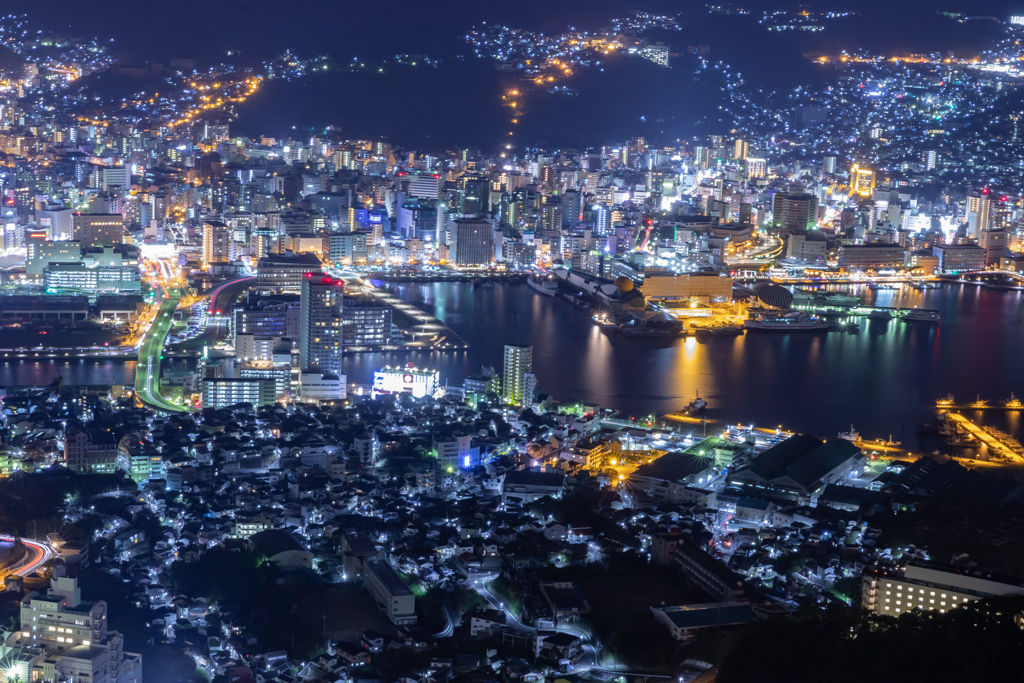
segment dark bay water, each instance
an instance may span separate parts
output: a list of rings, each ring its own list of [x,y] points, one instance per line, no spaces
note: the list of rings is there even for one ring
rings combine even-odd
[[[606,333],[593,324],[589,316],[556,299],[543,297],[524,285],[474,289],[468,284],[441,283],[422,285],[391,285],[392,291],[405,300],[437,315],[470,344],[471,349],[454,353],[360,354],[345,358],[349,383],[371,383],[373,371],[383,365],[407,362],[440,370],[442,379],[455,385],[487,363],[500,371],[504,343],[534,345],[534,367],[540,386],[558,399],[587,399],[637,416],[679,409],[699,392],[709,400],[708,416],[728,421],[773,426],[830,437],[854,425],[866,438],[892,438],[917,447],[917,427],[935,417],[934,400],[952,392],[959,401],[973,400],[978,394],[996,404],[1013,392],[1024,397],[1024,296],[1019,292],[1000,292],[967,285],[947,285],[935,290],[862,290],[866,301],[882,306],[917,306],[941,310],[941,325],[872,322],[863,324],[860,334],[750,333],[734,338],[688,339],[669,342],[628,338]],[[1020,413],[988,411],[969,416],[1012,433],[1021,434]]]
[[[936,290],[863,291],[867,301],[883,306],[918,306],[941,310],[941,325],[865,322],[859,335],[751,333],[736,338],[690,339],[667,342],[611,336],[593,324],[590,317],[559,300],[542,296],[524,285],[474,289],[468,284],[440,283],[423,285],[393,285],[389,288],[403,299],[433,313],[470,344],[468,351],[354,354],[346,356],[345,365],[349,383],[368,384],[379,367],[407,362],[440,370],[442,380],[456,386],[483,365],[493,365],[500,373],[504,343],[534,345],[534,368],[541,386],[559,400],[585,399],[638,416],[677,410],[699,393],[709,400],[708,417],[764,427],[777,426],[830,438],[854,425],[866,438],[892,438],[917,448],[916,428],[935,417],[934,400],[950,393],[965,404],[979,394],[995,404],[1012,393],[1024,397],[1024,297],[1021,292],[1001,292],[964,285],[946,285]],[[130,384],[134,374],[134,362],[82,360],[51,362],[24,360],[0,362],[0,386],[48,383],[60,373],[68,384]],[[1020,412],[985,411],[967,416],[1024,437]]]
[[[58,376],[63,377],[65,384],[76,385],[130,385],[134,383],[136,364],[134,360],[101,360],[93,359],[47,360],[13,359],[15,360],[0,360],[0,386],[47,386]]]

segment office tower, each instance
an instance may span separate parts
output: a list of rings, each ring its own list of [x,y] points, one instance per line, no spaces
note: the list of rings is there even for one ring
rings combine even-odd
[[[582,199],[580,193],[576,190],[569,189],[562,194],[562,227],[567,228],[572,228],[579,224],[582,220]]]
[[[836,172],[837,158],[835,155],[826,155],[823,159],[823,173],[833,174]]]
[[[560,203],[554,202],[550,202],[543,205],[541,215],[542,220],[541,223],[543,229],[556,232],[561,230],[563,225],[563,208]]]
[[[115,187],[130,188],[128,170],[123,166],[116,166],[114,167],[100,167],[100,180],[98,184],[99,188],[106,192]]]
[[[767,163],[765,159],[761,158],[748,157],[746,160],[746,170],[748,179],[759,178],[764,178],[767,174]]]
[[[937,165],[938,152],[934,150],[927,150],[922,155],[922,161],[924,165],[924,169],[926,172],[935,169]]]
[[[455,251],[455,264],[459,266],[472,265],[486,265],[492,262],[494,253],[492,225],[487,221],[478,219],[460,219],[454,221]]]
[[[444,186],[444,180],[439,174],[427,174],[423,175],[412,175],[401,178],[409,183],[407,192],[410,197],[414,197],[422,199],[432,199],[436,200],[441,196]]]
[[[358,297],[345,297],[342,308],[342,337],[344,346],[366,346],[385,345],[390,343],[392,326],[392,307],[381,304],[373,299]]]
[[[972,239],[977,239],[982,231],[989,229],[991,222],[992,197],[989,188],[978,191],[973,191],[968,195],[967,208],[967,221],[968,225],[967,236]]]
[[[3,209],[2,218],[4,249],[13,249],[25,246],[25,226],[19,225],[17,213],[13,207],[7,207]]]
[[[594,208],[596,219],[596,234],[599,236],[606,236],[612,233],[612,226],[611,209],[607,206],[603,205],[599,205]]]
[[[490,210],[490,183],[484,178],[467,178],[458,193],[458,212],[464,215],[473,215],[485,213]]]
[[[210,221],[203,224],[203,255],[202,262],[204,267],[214,263],[229,263],[237,261],[237,249],[232,230],[220,221]]]
[[[503,395],[506,400],[516,405],[520,405],[532,399],[532,391],[535,384],[532,365],[532,346],[512,345],[506,345],[504,351]]]
[[[45,232],[36,231],[26,233],[26,246],[27,250],[26,267],[26,274],[42,276],[51,263],[65,263],[82,262],[82,251],[80,243],[76,241],[49,241]]]
[[[343,338],[342,331],[344,282],[322,274],[305,274],[302,278],[300,308],[300,368],[304,371],[328,373],[340,376],[342,372],[342,358]]]
[[[72,209],[52,204],[45,209],[36,210],[36,218],[37,228],[41,230],[48,230],[53,239],[70,239],[74,231],[72,217],[73,213]]]
[[[990,202],[989,217],[989,228],[993,229],[1010,230],[1014,227],[1013,222],[1014,201],[1006,195],[1002,195],[998,196],[992,195]]]
[[[261,338],[278,338],[283,337],[297,339],[300,335],[300,326],[301,304],[298,296],[291,294],[272,296],[250,294],[246,304],[233,308],[233,331],[235,335],[235,343],[237,347],[237,335],[249,334]]]
[[[978,245],[984,249],[986,253],[985,266],[998,265],[1006,252],[1007,244],[1007,231],[1003,229],[993,227],[984,229],[979,231],[978,241]]]
[[[859,164],[854,164],[850,172],[850,186],[853,194],[856,194],[862,197],[871,197],[875,186],[875,172],[870,169],[861,167]]]
[[[73,223],[74,239],[79,242],[85,247],[89,247],[119,244],[123,244],[123,217],[119,214],[82,214],[73,216]]]
[[[323,235],[322,239],[323,245],[322,253],[327,261],[336,265],[351,265],[361,262],[365,263],[367,258],[367,234],[362,232],[349,232],[345,233],[331,233]]]
[[[813,195],[799,191],[787,193],[778,193],[774,195],[772,208],[773,216],[773,227],[782,234],[798,234],[814,228],[817,218],[817,198]]]
[[[621,160],[624,165],[632,167],[636,165],[640,157],[645,153],[646,149],[645,140],[641,137],[637,137],[629,140],[622,150],[621,155]]]
[[[731,156],[736,160],[743,160],[747,159],[749,152],[749,144],[745,139],[737,138],[734,143],[733,155]]]

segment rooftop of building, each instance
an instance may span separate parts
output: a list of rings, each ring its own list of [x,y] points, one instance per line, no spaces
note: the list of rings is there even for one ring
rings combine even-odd
[[[715,463],[713,457],[705,457],[695,453],[677,452],[670,452],[656,459],[652,462],[643,464],[634,472],[632,476],[677,482],[705,471]]]
[[[718,625],[744,623],[751,620],[753,616],[751,606],[738,602],[723,602],[721,603],[709,603],[653,608],[663,612],[676,627],[682,629],[708,627]]]
[[[268,529],[252,535],[249,539],[259,551],[263,552],[268,558],[287,552],[303,552],[307,551],[291,533],[283,529]]]
[[[387,562],[380,560],[366,560],[364,564],[368,570],[372,572],[384,585],[388,592],[393,597],[413,595],[411,591],[401,579],[397,573]]]
[[[258,267],[281,266],[292,266],[296,267],[303,266],[322,266],[321,262],[319,258],[315,253],[307,252],[301,252],[297,254],[292,253],[280,254],[270,254],[263,257],[258,261]]]

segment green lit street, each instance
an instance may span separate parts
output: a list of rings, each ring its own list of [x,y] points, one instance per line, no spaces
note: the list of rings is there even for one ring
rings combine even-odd
[[[172,316],[180,298],[180,291],[176,288],[171,288],[160,302],[156,318],[141,347],[137,365],[135,386],[137,394],[144,403],[154,408],[170,412],[181,412],[186,409],[181,405],[167,400],[160,394],[159,387],[161,360],[165,339],[171,328],[173,320]]]

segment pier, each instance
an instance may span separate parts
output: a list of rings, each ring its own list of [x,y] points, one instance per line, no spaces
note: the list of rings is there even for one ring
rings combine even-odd
[[[360,291],[365,294],[391,307],[411,319],[414,324],[409,329],[414,336],[425,338],[419,348],[444,349],[448,350],[463,349],[469,348],[468,343],[460,337],[449,327],[434,316],[375,286],[364,280]],[[410,344],[403,347],[408,349]]]
[[[433,283],[438,282],[475,283],[489,282],[498,283],[525,284],[527,275],[523,273],[495,273],[483,272],[479,273],[443,272],[400,272],[379,271],[367,273],[361,276],[367,281],[372,280],[399,283]]]
[[[1010,398],[1005,401],[995,404],[990,405],[988,401],[978,398],[975,402],[961,404],[955,403],[951,398],[936,400],[936,407],[942,410],[988,410],[1019,411],[1024,410],[1024,403],[1011,394]]]
[[[948,413],[948,419],[956,425],[975,437],[979,443],[986,445],[993,454],[1007,458],[1017,464],[1024,462],[1024,447],[1014,439],[1000,432],[976,424],[962,415],[954,413]]]

